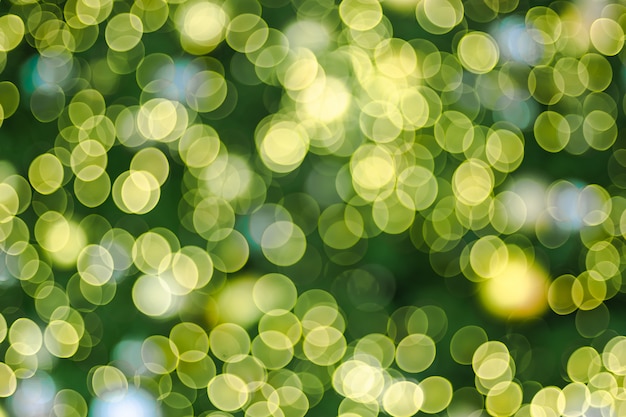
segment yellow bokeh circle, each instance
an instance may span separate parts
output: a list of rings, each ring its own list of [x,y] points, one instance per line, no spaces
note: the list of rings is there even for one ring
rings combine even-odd
[[[157,180],[151,172],[140,170],[142,171],[124,171],[115,181],[112,188],[112,194],[113,200],[118,208],[124,212],[135,214],[144,214],[152,210],[158,203],[160,196],[160,188]]]
[[[143,23],[139,17],[130,13],[121,13],[114,16],[107,24],[105,31],[105,38],[108,45],[111,50],[122,52],[128,51],[135,47],[141,40],[143,32]]]
[[[15,373],[11,367],[4,363],[0,361],[0,397],[9,397],[13,395],[17,388],[17,379]]]
[[[387,387],[382,397],[382,405],[385,411],[390,415],[394,417],[407,417],[412,416],[418,412],[422,406],[424,401],[424,393],[419,385],[411,381],[397,381]]]
[[[207,388],[208,396],[211,401],[218,409],[229,412],[237,410],[241,408],[248,402],[250,394],[246,384],[242,379],[235,375],[222,373],[215,376],[209,383]]]
[[[359,31],[365,31],[374,28],[381,20],[383,16],[382,8],[380,4],[377,0],[343,0],[339,7],[339,14],[343,22],[352,29]]]
[[[201,55],[209,52],[216,48],[226,35],[226,31],[230,20],[228,15],[225,11],[222,6],[213,2],[195,1],[183,3],[177,10],[175,16],[176,26],[180,33],[180,37],[181,45],[185,51],[195,55]]]
[[[486,73],[492,70],[498,62],[499,58],[499,49],[495,40],[489,34],[482,32],[474,31],[464,35],[459,42],[457,52],[462,65],[469,71],[478,74]]]
[[[589,34],[591,42],[598,52],[602,53],[604,55],[611,56],[618,54],[622,49],[624,45],[624,31],[622,26],[617,21],[607,18],[598,18],[591,25]]]
[[[396,362],[401,369],[407,372],[416,373],[426,370],[434,361],[436,354],[436,349],[434,341],[427,335],[417,333],[408,335],[399,342],[396,349]]]
[[[46,153],[35,158],[31,163],[28,172],[29,181],[35,190],[41,194],[47,195],[51,194],[60,188],[63,183],[64,177],[64,168],[59,159],[54,154]]]
[[[0,18],[0,51],[7,52],[17,47],[23,38],[25,31],[25,24],[19,16],[12,14],[6,14]]]

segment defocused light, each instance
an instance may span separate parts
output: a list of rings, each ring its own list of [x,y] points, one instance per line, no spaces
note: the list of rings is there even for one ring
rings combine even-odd
[[[47,195],[51,194],[60,188],[63,182],[64,177],[63,166],[57,157],[49,153],[44,153],[33,160],[29,168],[28,174],[31,184],[35,190],[42,194]]]
[[[333,378],[333,385],[336,391],[342,395],[355,401],[367,403],[377,400],[384,388],[384,375],[381,369],[360,360],[349,360],[342,363],[335,371]]]
[[[196,2],[186,3],[177,9],[175,18],[177,27],[180,33],[181,46],[190,53],[197,55],[201,55],[209,52],[215,48],[224,38],[227,26],[229,22],[229,17],[220,5],[210,2]]]
[[[427,31],[433,34],[443,34],[449,32],[462,21],[464,14],[464,7],[461,0],[424,0],[417,3],[416,17],[419,24]]]
[[[219,409],[226,411],[235,411],[243,407],[248,400],[250,394],[244,381],[237,376],[230,374],[221,374],[214,377],[208,384],[208,396],[212,403]]]
[[[9,406],[15,416],[34,417],[46,417],[50,415],[50,411],[56,392],[56,387],[52,378],[45,373],[39,372],[32,377],[21,381],[17,390],[13,396],[9,400]]]
[[[70,54],[66,52],[66,53],[43,55],[37,59],[36,68],[38,76],[32,76],[36,80],[40,80],[44,83],[51,85],[56,85],[62,88],[66,88],[70,86],[76,72],[75,63]]]
[[[285,28],[284,32],[292,48],[302,47],[307,48],[314,52],[322,52],[327,48],[330,42],[329,30],[319,22],[308,20],[299,20],[293,22]]]
[[[219,321],[225,323],[235,323],[244,327],[247,327],[256,322],[262,314],[254,302],[253,293],[255,287],[256,279],[250,276],[242,276],[228,281],[224,287],[216,296],[218,311]]]
[[[132,387],[129,387],[128,392],[120,398],[109,400],[105,400],[97,398],[92,401],[90,405],[89,417],[160,417],[162,414],[159,406],[154,398],[144,390]]]
[[[351,102],[351,95],[344,82],[334,77],[329,76],[318,79],[300,93],[297,100],[300,105],[298,108],[300,117],[305,120],[311,119],[326,123],[341,119],[348,110]]]
[[[486,33],[475,31],[464,35],[459,42],[458,47],[459,58],[464,67],[470,71],[478,74],[490,72],[496,65],[499,59],[499,50],[493,38]]]
[[[19,16],[12,14],[6,14],[0,18],[0,51],[9,51],[17,47],[22,40],[25,33],[25,24]]]
[[[596,225],[607,219],[610,208],[610,201],[607,193],[603,188],[596,185],[585,186],[582,184],[577,184],[562,180],[553,183],[548,191],[547,200],[547,209],[551,216],[564,228],[572,230],[577,230],[581,228],[585,225]]]
[[[430,414],[436,414],[447,408],[451,401],[453,396],[453,387],[449,380],[443,377],[437,376],[430,376],[421,381],[419,385],[424,394],[424,401],[421,407],[421,411]]]
[[[519,196],[523,202],[526,208],[526,215],[524,225],[528,227],[532,227],[540,216],[544,211],[546,207],[546,191],[547,185],[542,179],[528,176],[529,177],[523,177],[513,182],[509,189]]]
[[[530,65],[534,65],[539,62],[543,53],[543,46],[536,41],[529,32],[522,18],[514,16],[510,16],[503,19],[494,29],[492,33],[498,43],[503,58],[520,62]]]
[[[309,413],[347,417],[409,417],[421,413],[463,417],[613,416],[625,414],[626,337],[618,335],[619,321],[610,318],[623,286],[626,225],[626,151],[619,140],[624,108],[626,6],[607,0],[533,3],[514,0],[137,0],[127,4],[110,0],[37,1],[10,0],[0,25],[0,148],[12,162],[0,162],[0,354],[0,417],[158,417],[162,415],[212,417],[303,417]],[[550,307],[560,320],[550,320],[550,336],[539,318]],[[558,177],[580,161],[579,180]],[[608,161],[608,180],[587,168]],[[474,312],[466,297],[475,297],[486,312]],[[565,351],[553,358],[541,346]]]
[[[115,345],[115,346],[112,350],[111,358],[124,373],[128,375],[133,375],[145,372],[145,368],[142,359],[141,353],[142,341],[138,339],[124,339]]]
[[[424,398],[424,393],[419,385],[411,381],[396,381],[385,389],[382,399],[382,403],[383,407],[387,413],[394,417],[408,417],[417,413],[423,404]]]
[[[355,30],[360,31],[365,31],[374,28],[380,21],[383,15],[381,6],[376,0],[345,0],[340,3],[339,12],[340,16],[346,25]]]
[[[396,349],[396,362],[399,368],[407,372],[414,373],[422,372],[428,368],[434,360],[436,355],[436,349],[434,341],[429,337],[423,334],[414,333],[407,336],[398,343]]]
[[[538,265],[532,263],[532,259],[520,258],[521,255],[509,255],[509,259],[505,261],[500,271],[492,277],[485,280],[479,287],[481,301],[486,309],[494,315],[507,319],[523,319],[537,316],[544,312],[547,307],[547,292],[548,288],[547,275]]]

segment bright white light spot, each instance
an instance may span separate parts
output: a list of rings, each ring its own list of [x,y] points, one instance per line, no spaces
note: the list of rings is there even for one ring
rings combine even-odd
[[[533,227],[535,223],[546,207],[545,198],[546,200],[546,191],[547,185],[541,180],[531,177],[524,177],[514,182],[510,189],[512,191],[521,197],[526,206],[526,217],[525,226]]]
[[[185,102],[186,92],[189,87],[192,77],[199,72],[199,68],[192,64],[186,59],[175,59],[172,67],[168,66],[163,67],[158,70],[155,75],[155,80],[162,80],[164,81],[163,85],[156,94],[156,97],[165,98],[171,100],[176,100],[180,102]]]
[[[129,387],[127,394],[116,401],[106,401],[99,399],[93,400],[90,406],[90,417],[161,417],[161,411],[155,399],[149,394],[146,391],[132,387]]]
[[[141,355],[141,351],[143,340],[126,339],[121,341],[113,348],[112,359],[115,362],[117,367],[125,373],[129,375],[133,375],[137,373],[144,373],[146,369]]]
[[[22,380],[19,382],[17,390],[9,400],[10,408],[15,416],[26,417],[49,417],[56,390],[55,383],[49,375],[40,372],[31,378]]]
[[[501,54],[502,58],[532,65],[537,64],[541,58],[543,51],[543,47],[533,39],[525,24],[524,19],[516,16],[512,16],[502,20],[498,25],[491,33],[497,41]]]

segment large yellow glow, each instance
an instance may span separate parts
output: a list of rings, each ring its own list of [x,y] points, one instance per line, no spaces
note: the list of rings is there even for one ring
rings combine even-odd
[[[35,225],[35,235],[40,245],[50,256],[55,265],[62,268],[70,268],[74,266],[80,253],[86,245],[87,238],[84,229],[74,221],[66,219],[60,212],[48,211],[42,215]]]
[[[233,279],[229,279],[223,289],[216,295],[216,299],[219,321],[223,323],[232,323],[247,327],[258,321],[262,314],[254,302],[253,295],[253,291],[257,277],[246,275]]]
[[[498,317],[509,319],[519,319],[537,316],[544,312],[547,306],[547,277],[545,272],[538,266],[532,263],[521,255],[511,256],[501,272],[483,282],[479,290],[480,299],[486,310]]]
[[[348,110],[351,103],[352,96],[344,82],[337,78],[329,76],[319,78],[300,92],[297,100],[299,104],[297,111],[300,118],[304,120],[314,120],[327,123],[341,119]]]

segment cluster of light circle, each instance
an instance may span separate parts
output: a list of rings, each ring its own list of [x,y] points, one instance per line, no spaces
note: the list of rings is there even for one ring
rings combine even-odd
[[[210,401],[225,413],[243,409],[251,416],[306,413],[330,386],[343,397],[340,414],[375,414],[380,409],[397,417],[457,409],[474,391],[454,392],[446,377],[414,378],[432,365],[441,333],[428,326],[428,314],[419,308],[407,317],[405,335],[374,333],[351,342],[345,337],[346,321],[333,297],[324,291],[299,293],[290,279],[278,273],[224,283],[224,275],[239,272],[256,250],[276,268],[319,264],[323,255],[339,266],[354,266],[364,258],[368,239],[382,233],[409,235],[414,246],[431,254],[432,267],[443,276],[462,275],[479,284],[479,295],[489,313],[507,318],[535,316],[549,307],[558,314],[576,313],[576,328],[583,337],[593,338],[606,329],[609,313],[603,302],[621,291],[625,199],[598,185],[582,185],[560,180],[537,193],[538,183],[511,182],[508,177],[522,165],[529,136],[545,151],[574,154],[612,149],[618,135],[616,120],[621,109],[609,89],[614,75],[609,58],[622,52],[624,6],[609,4],[596,11],[572,4],[530,8],[522,20],[505,20],[491,33],[468,29],[471,21],[485,23],[516,9],[517,1],[389,1],[394,12],[410,10],[423,30],[436,36],[455,32],[450,51],[443,51],[426,39],[394,39],[392,23],[377,0],[298,3],[298,19],[282,32],[268,25],[257,2],[138,2],[118,10],[112,1],[88,2],[76,0],[62,6],[17,0],[1,20],[0,63],[4,68],[23,38],[39,53],[26,65],[19,89],[12,81],[0,82],[2,120],[13,116],[24,99],[36,120],[56,123],[58,131],[51,149],[34,157],[23,176],[7,161],[0,166],[0,258],[6,267],[0,278],[7,285],[19,285],[35,302],[37,318],[20,317],[9,325],[1,314],[0,339],[10,343],[0,368],[0,395],[14,397],[23,381],[53,370],[58,358],[86,358],[99,341],[97,319],[85,315],[110,302],[125,277],[137,276],[131,291],[134,307],[149,318],[170,319],[201,303],[208,313],[211,332],[187,320],[172,327],[169,337],[154,335],[141,342],[141,363],[126,373],[113,364],[94,366],[88,377],[97,411],[124,397],[152,405],[150,393],[168,407],[188,410],[196,396],[177,393],[170,376],[174,371],[185,388],[206,389]],[[452,340],[450,350],[457,363],[471,364],[477,377],[475,390],[490,415],[583,414],[590,408],[622,410],[616,379],[623,374],[624,351],[620,337],[608,341],[601,355],[591,347],[573,352],[566,370],[572,382],[564,388],[541,388],[530,404],[522,405],[522,387],[514,380],[515,364],[505,344],[485,340],[466,349]],[[97,210],[110,198],[122,213],[142,215],[157,209],[173,162],[184,167],[179,215],[182,226],[206,240],[206,247],[182,245],[172,230],[156,227],[135,236],[95,213],[79,219],[74,204]],[[280,86],[284,95],[254,130],[254,153],[229,150],[229,140],[205,121],[228,118],[238,102],[238,84]],[[553,248],[563,245],[573,230],[581,235],[586,270],[549,281],[526,234],[533,232],[543,246]],[[179,47],[190,55],[206,55],[225,44],[235,52],[228,69],[237,84],[228,79],[224,63],[207,56],[178,62],[161,53],[146,54],[144,43],[158,30],[174,30]],[[287,194],[270,203],[273,187],[310,164],[305,192]],[[80,416],[87,413],[84,399],[72,390],[61,390],[50,399],[57,414],[69,407]],[[133,74],[142,94],[129,102],[105,103],[127,74]],[[127,170],[110,177],[108,152],[120,145],[134,152]],[[305,367],[292,375],[285,368],[295,361],[333,368],[332,375],[319,375]],[[79,54],[94,47],[102,30],[107,56],[87,61]],[[381,310],[390,299],[350,300],[362,310]],[[379,281],[369,270],[356,268],[348,273],[348,286],[360,280]],[[609,173],[619,189],[623,155],[615,153]],[[54,281],[55,270],[76,270],[65,287]],[[37,216],[32,233],[20,216],[30,207]],[[135,372],[151,377],[134,388],[128,384]],[[323,254],[310,244],[314,231],[322,240]],[[258,321],[258,335],[252,337],[245,329]],[[464,328],[470,338],[482,339],[479,330]],[[267,293],[280,293],[279,301],[267,304]],[[235,227],[239,218],[249,222],[248,231]],[[214,275],[221,292],[206,288]],[[234,309],[233,301],[249,300],[247,307]]]

